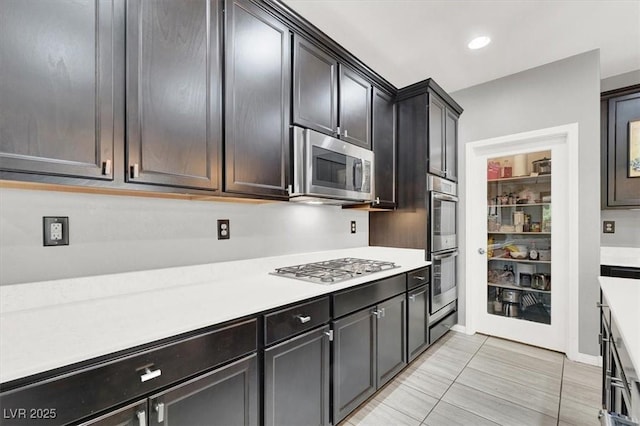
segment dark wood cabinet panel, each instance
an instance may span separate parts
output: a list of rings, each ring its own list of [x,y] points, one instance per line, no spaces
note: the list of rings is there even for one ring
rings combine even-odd
[[[198,426],[202,425],[217,426],[239,425],[252,426],[258,426],[258,396],[257,357],[255,354],[203,375],[156,395],[152,396],[149,403],[149,423],[155,425],[174,426]]]
[[[372,141],[375,158],[375,198],[374,206],[379,207],[387,207],[391,208],[395,207],[396,199],[396,139],[395,134],[396,126],[395,107],[392,96],[375,88],[373,94],[372,129]]]
[[[370,83],[354,71],[344,65],[340,65],[340,86],[339,94],[340,101],[339,116],[340,138],[353,144],[369,149],[371,148],[371,117],[372,87]]]
[[[450,109],[446,107],[445,124],[445,141],[444,145],[445,159],[445,177],[450,180],[457,181],[457,169],[458,149],[457,145],[458,141],[458,115]]]
[[[380,314],[377,320],[377,344],[376,348],[377,354],[376,382],[378,389],[392,378],[407,364],[406,349],[406,295],[402,294],[383,303],[379,304],[377,308]]]
[[[407,309],[408,313],[407,315],[408,321],[407,325],[408,355],[409,361],[415,359],[428,345],[428,330],[427,326],[428,320],[428,310],[429,286],[425,285],[417,288],[407,293]]]
[[[286,187],[290,132],[289,127],[290,101],[290,38],[288,28],[249,0],[228,0],[226,10],[226,68],[225,191],[287,197]]]
[[[221,54],[222,2],[214,0],[173,1],[169,0],[129,0],[127,4],[127,149],[128,181],[133,182],[215,190],[219,188],[219,154],[222,133],[221,118]]]
[[[337,60],[310,42],[298,35],[294,35],[293,42],[294,46],[293,61],[293,123],[327,134],[337,136],[338,80],[338,64]]]
[[[265,419],[264,424],[268,426],[291,425],[311,425],[316,426],[329,425],[329,347],[328,326],[324,326],[265,350]]]
[[[640,176],[632,177],[630,170],[631,159],[630,144],[630,122],[640,121],[640,92],[629,94],[608,99],[608,114],[605,116],[609,123],[601,123],[608,129],[606,150],[607,162],[606,179],[607,207],[630,208],[640,206]],[[636,153],[637,157],[636,161],[640,161],[640,153]]]
[[[445,133],[445,123],[446,107],[439,99],[432,94],[429,95],[428,120],[428,169],[429,173],[440,176],[445,177],[445,156],[444,147]]]
[[[0,25],[2,32],[0,39],[0,170],[108,180],[113,179],[114,139],[114,33],[119,27],[114,21],[114,1],[75,1],[5,0],[0,3]]]
[[[367,308],[336,321],[331,325],[334,332],[333,357],[333,423],[337,424],[347,415],[376,391],[376,318],[372,313],[373,308]]]

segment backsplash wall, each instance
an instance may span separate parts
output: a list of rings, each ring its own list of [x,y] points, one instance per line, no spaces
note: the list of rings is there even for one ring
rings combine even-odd
[[[276,203],[256,204],[181,200],[10,189],[2,188],[0,192],[0,285],[205,263],[364,246],[368,245],[368,213],[331,206],[313,206],[280,202]],[[69,216],[70,246],[42,247],[42,216]],[[231,239],[217,240],[217,219],[229,219]],[[350,234],[350,220],[357,221],[357,233]]]

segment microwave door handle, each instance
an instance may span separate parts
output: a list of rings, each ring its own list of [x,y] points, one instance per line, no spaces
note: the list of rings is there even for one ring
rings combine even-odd
[[[353,186],[355,191],[361,191],[363,183],[363,173],[362,160],[355,160],[354,163]]]
[[[435,260],[441,260],[447,258],[456,256],[459,254],[457,250],[455,251],[454,251],[446,253],[439,255],[434,255],[431,257]]]

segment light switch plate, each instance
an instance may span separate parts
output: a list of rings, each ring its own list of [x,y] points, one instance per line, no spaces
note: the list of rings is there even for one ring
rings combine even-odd
[[[56,246],[69,245],[69,217],[43,217],[43,246]]]

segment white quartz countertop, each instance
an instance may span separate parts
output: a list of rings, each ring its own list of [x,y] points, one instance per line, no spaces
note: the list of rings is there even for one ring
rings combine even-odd
[[[5,286],[0,287],[0,383],[31,375],[220,323],[357,285],[427,266],[423,250],[402,249],[379,247],[363,247],[218,263]],[[353,257],[394,262],[401,267],[329,285],[319,284],[270,275],[275,268],[338,258]]]
[[[640,280],[635,279],[608,277],[599,277],[602,291],[608,303],[612,316],[619,328],[621,336],[630,355],[635,371],[640,373]]]
[[[601,258],[600,265],[616,266],[640,268],[640,248],[634,247],[601,247]]]

